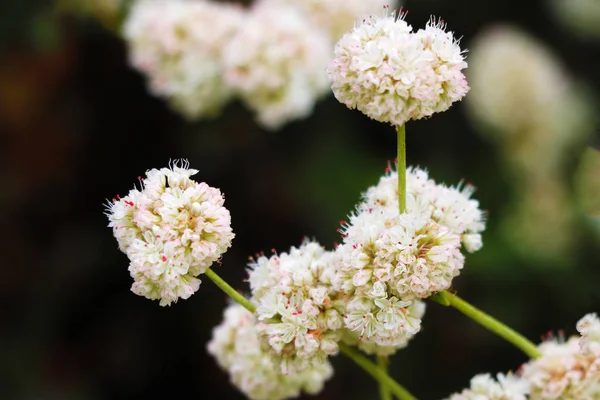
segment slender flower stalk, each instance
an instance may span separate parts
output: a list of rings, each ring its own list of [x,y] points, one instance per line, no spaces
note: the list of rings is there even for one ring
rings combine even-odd
[[[511,328],[482,311],[478,309],[459,297],[447,291],[444,291],[431,298],[440,304],[453,307],[497,335],[503,338],[521,350],[532,359],[538,358],[542,355],[537,346],[522,335]]]
[[[381,382],[379,387],[380,393],[380,399],[383,400],[392,400],[392,393],[387,385]],[[377,361],[378,359],[378,364],[381,369],[387,373],[388,371],[389,358],[387,356],[379,355],[378,354]]]
[[[234,289],[226,282],[213,271],[210,268],[206,270],[205,275],[209,277],[217,286],[236,302],[241,305],[249,311],[253,312],[257,309],[251,302]]]
[[[351,359],[365,371],[377,380],[382,384],[386,385],[397,398],[401,400],[418,400],[410,393],[393,379],[387,375],[387,373],[380,368],[365,356],[355,350],[351,347],[345,344],[340,344],[340,348],[341,352]]]
[[[397,158],[398,184],[399,208],[400,214],[404,214],[406,207],[406,151],[405,128],[405,124],[397,127]]]

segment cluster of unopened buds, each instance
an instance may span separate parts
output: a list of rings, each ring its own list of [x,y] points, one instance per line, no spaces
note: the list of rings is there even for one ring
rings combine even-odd
[[[377,120],[395,125],[398,133],[398,160],[389,164],[379,182],[363,192],[361,200],[340,228],[341,244],[328,249],[310,238],[286,252],[259,255],[248,264],[249,296],[243,296],[221,279],[210,267],[230,247],[233,236],[229,213],[219,190],[190,179],[196,172],[184,162],[173,162],[170,168],[148,171],[139,188],[108,203],[107,214],[120,248],[129,257],[133,292],[166,305],[188,297],[199,289],[201,273],[207,276],[237,302],[226,307],[223,322],[215,328],[207,350],[230,375],[232,383],[251,399],[283,399],[320,391],[333,372],[329,357],[343,352],[379,381],[385,398],[416,399],[409,392],[388,376],[382,363],[378,366],[360,352],[385,359],[406,346],[420,330],[427,299],[455,308],[522,349],[531,359],[514,374],[474,376],[470,388],[448,397],[453,400],[504,400],[597,399],[600,394],[600,320],[591,313],[578,322],[579,339],[549,339],[537,346],[451,292],[453,279],[461,273],[467,254],[481,249],[486,216],[472,196],[475,187],[467,183],[449,186],[435,182],[423,168],[405,166],[404,123],[444,110],[467,94],[468,86],[461,70],[466,67],[462,50],[443,24],[432,20],[425,29],[414,32],[399,13],[385,13],[383,17],[369,17],[339,40],[327,72],[337,99]]]

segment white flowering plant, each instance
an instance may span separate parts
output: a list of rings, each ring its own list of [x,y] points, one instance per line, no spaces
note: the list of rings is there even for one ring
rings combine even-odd
[[[328,37],[325,29],[306,35],[308,23],[283,7],[285,0],[259,1],[253,8],[254,16],[242,27],[237,27],[244,11],[231,7],[216,11],[216,4],[183,1],[141,0],[134,6],[125,30],[132,41],[133,65],[152,76],[151,88],[158,94],[168,96],[172,105],[189,116],[207,115],[217,112],[229,96],[236,92],[257,113],[259,122],[275,128],[288,119],[308,114],[313,100],[329,82],[336,99],[353,109],[358,109],[372,119],[395,126],[397,134],[397,160],[390,163],[377,185],[365,189],[357,206],[340,226],[341,243],[328,249],[310,238],[284,252],[262,253],[248,263],[247,296],[238,293],[212,269],[234,240],[230,214],[220,190],[191,178],[199,173],[183,161],[172,162],[169,168],[149,170],[129,194],[108,201],[106,213],[120,250],[129,257],[133,292],[165,306],[190,297],[200,288],[200,275],[205,275],[235,301],[225,309],[223,322],[215,328],[207,348],[220,367],[228,372],[232,383],[251,400],[276,400],[318,393],[335,372],[329,358],[343,353],[380,383],[380,399],[412,400],[416,397],[387,374],[388,359],[420,332],[427,300],[454,308],[523,351],[529,359],[514,373],[492,375],[485,372],[474,377],[469,388],[447,398],[451,400],[543,400],[558,399],[591,400],[600,398],[600,321],[595,314],[588,314],[577,323],[579,338],[548,337],[540,346],[462,299],[453,289],[453,280],[461,274],[467,255],[482,249],[486,218],[470,184],[445,185],[435,182],[424,168],[406,166],[405,124],[446,110],[470,91],[463,71],[467,66],[464,51],[442,20],[431,19],[424,29],[414,31],[401,12],[385,10],[383,16],[366,18],[338,40],[327,66]],[[206,30],[198,20],[220,18],[214,13],[223,11],[228,18],[219,29]],[[321,17],[328,13],[309,1],[304,7],[317,9]],[[232,47],[217,55],[226,37]],[[339,25],[332,23],[327,29],[337,32]],[[260,29],[273,20],[268,33]],[[164,27],[171,35],[158,33]]]

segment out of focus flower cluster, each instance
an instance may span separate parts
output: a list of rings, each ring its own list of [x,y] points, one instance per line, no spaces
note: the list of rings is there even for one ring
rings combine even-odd
[[[537,261],[531,264],[549,266],[567,265],[577,243],[579,228],[567,174],[574,160],[570,158],[592,133],[592,111],[587,96],[568,74],[557,58],[546,45],[520,29],[512,26],[496,26],[481,33],[473,42],[468,77],[472,90],[466,102],[468,112],[479,131],[497,144],[506,168],[509,172],[513,197],[502,227],[506,239],[522,257]]]
[[[471,382],[471,387],[458,394],[452,395],[449,400],[582,400],[592,400],[600,398],[600,321],[596,314],[588,314],[577,323],[577,329],[581,335],[565,340],[561,335],[557,338],[551,336],[538,346],[542,356],[526,363],[514,374],[505,375],[499,374],[497,383],[487,374],[475,376]]]
[[[276,130],[290,121],[308,116],[318,100],[328,94],[329,86],[324,72],[334,43],[344,31],[351,29],[355,21],[372,13],[381,12],[386,0],[354,0],[350,1],[330,0],[257,0],[248,10],[232,3],[204,0],[136,0],[131,8],[123,32],[129,47],[131,64],[147,76],[149,88],[152,93],[167,100],[172,107],[188,119],[193,120],[217,115],[229,101],[236,97],[255,113],[258,123],[267,129]]]

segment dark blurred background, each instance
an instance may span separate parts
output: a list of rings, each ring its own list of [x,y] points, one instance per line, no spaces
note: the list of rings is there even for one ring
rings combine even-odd
[[[0,196],[3,255],[0,298],[2,304],[0,338],[0,399],[65,399],[242,398],[204,349],[213,327],[219,323],[227,299],[207,278],[193,297],[166,308],[131,293],[127,257],[120,252],[107,224],[103,203],[117,193],[125,194],[147,169],[165,167],[171,158],[187,158],[203,180],[224,192],[236,237],[217,272],[242,291],[248,255],[272,248],[285,251],[309,235],[330,248],[338,238],[336,229],[367,187],[376,183],[396,149],[393,129],[345,108],[331,96],[318,104],[312,117],[290,124],[278,132],[263,132],[240,104],[231,104],[217,120],[188,123],[146,90],[145,78],[128,66],[126,46],[111,30],[111,20],[70,12],[57,13],[52,2],[7,0],[0,5],[0,121],[1,141],[0,176],[5,184]],[[559,265],[550,265],[509,245],[498,230],[513,198],[511,180],[493,142],[478,134],[466,116],[463,104],[456,104],[450,111],[407,125],[408,164],[425,166],[436,180],[453,185],[463,178],[479,187],[475,196],[489,213],[483,250],[467,257],[466,267],[454,284],[461,296],[537,341],[549,330],[575,333],[574,323],[587,312],[600,311],[600,243],[592,228],[583,222],[576,226],[577,242]],[[522,353],[453,310],[429,302],[421,333],[392,359],[392,375],[421,399],[439,399],[463,388],[475,373],[512,371],[526,360]],[[579,35],[558,22],[546,1],[490,0],[482,3],[463,0],[409,0],[407,21],[415,26],[423,26],[431,14],[443,16],[468,48],[471,40],[486,27],[499,22],[513,22],[545,43],[591,92],[600,92],[600,40]],[[376,383],[341,355],[333,360],[337,373],[317,399],[360,399],[377,397]],[[571,187],[583,145],[570,156],[570,169],[564,171],[566,187]]]

